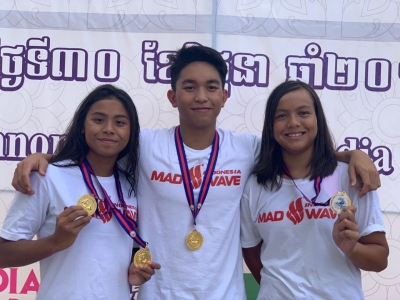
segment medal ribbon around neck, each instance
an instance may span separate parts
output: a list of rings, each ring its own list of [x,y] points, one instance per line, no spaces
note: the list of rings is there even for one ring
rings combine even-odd
[[[285,163],[283,166],[284,172],[292,181],[297,190],[302,194],[306,201],[307,201],[313,205],[316,206],[328,206],[329,204],[329,200],[326,202],[320,203],[316,203],[317,198],[321,190],[321,186],[323,179],[319,174],[314,180],[314,188],[316,195],[310,200],[299,188],[296,184],[290,172],[286,166]]]
[[[94,196],[96,200],[101,199],[98,194],[96,189],[93,183],[91,175],[95,177],[102,190],[105,200],[111,209],[110,209],[119,223],[129,236],[145,249],[147,244],[142,238],[141,238],[137,232],[137,224],[135,220],[126,214],[127,208],[123,195],[121,185],[119,178],[119,174],[116,165],[114,168],[114,176],[119,200],[122,205],[123,214],[118,208],[117,209],[108,195],[105,190],[101,185],[96,176],[87,159],[85,159],[79,167],[82,173],[83,178],[87,186],[91,192]],[[98,207],[95,212],[98,214]]]
[[[180,126],[175,127],[175,143],[180,166],[185,191],[188,203],[192,213],[194,221],[193,221],[196,226],[196,218],[200,211],[205,201],[212,179],[218,156],[219,148],[219,135],[217,131],[215,133],[214,138],[212,143],[212,147],[207,166],[201,186],[198,200],[196,205],[194,201],[194,197],[193,186],[191,181],[185,152],[182,137],[180,131]]]

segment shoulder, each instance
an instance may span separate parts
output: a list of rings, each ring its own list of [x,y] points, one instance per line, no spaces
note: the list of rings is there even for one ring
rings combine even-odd
[[[248,132],[234,132],[229,130],[221,129],[217,129],[218,132],[220,137],[221,143],[228,144],[235,146],[236,149],[237,147],[244,148],[251,148],[253,153],[258,153],[260,147],[261,141],[260,137]]]
[[[69,177],[75,178],[81,174],[80,170],[78,166],[67,166],[73,163],[71,160],[65,160],[53,164],[49,164],[46,172],[45,176],[41,176],[38,172],[32,172],[30,176],[32,183],[36,181],[41,183],[46,184],[50,182],[60,182],[60,180],[64,180]]]
[[[175,128],[176,127],[170,127],[172,128],[168,128],[152,129],[144,128],[140,130],[140,144],[149,144],[156,140],[168,138],[173,135]]]
[[[251,174],[248,178],[245,184],[243,195],[247,197],[250,197],[251,194],[258,194],[265,188],[257,182],[257,178],[255,174]]]

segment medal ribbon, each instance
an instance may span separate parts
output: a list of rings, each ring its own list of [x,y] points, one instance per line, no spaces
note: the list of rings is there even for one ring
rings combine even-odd
[[[321,186],[323,179],[319,174],[314,180],[314,188],[316,195],[310,200],[299,188],[296,184],[290,172],[286,166],[285,163],[283,166],[285,174],[291,179],[294,185],[298,191],[302,194],[306,201],[307,201],[313,205],[316,206],[325,206],[329,205],[329,199],[327,202],[321,203],[316,203],[317,198],[321,190]]]
[[[196,218],[200,211],[203,204],[204,204],[212,179],[218,156],[219,148],[219,135],[217,131],[215,133],[214,138],[212,143],[212,147],[207,166],[201,186],[198,200],[195,206],[194,197],[193,186],[191,181],[185,152],[182,137],[180,131],[180,126],[175,127],[175,143],[180,166],[183,182],[187,200],[193,216],[194,221],[194,225],[196,225]]]
[[[100,186],[104,196],[104,199],[111,209],[109,210],[112,212],[119,223],[129,236],[137,242],[141,246],[145,248],[147,244],[139,235],[137,232],[137,224],[135,220],[127,215],[127,207],[124,199],[120,181],[119,179],[119,175],[116,165],[114,168],[114,175],[118,196],[120,202],[122,205],[123,214],[119,209],[115,207],[114,203],[113,203],[105,190],[101,185],[96,176],[87,159],[86,158],[80,166],[79,166],[82,173],[83,178],[87,186],[97,201],[97,200],[101,199],[98,194],[96,189],[93,183],[91,175],[95,177],[97,181]],[[95,211],[98,215],[98,206]]]

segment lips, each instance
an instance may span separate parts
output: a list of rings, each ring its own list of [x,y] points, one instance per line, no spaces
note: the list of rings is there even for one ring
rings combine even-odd
[[[286,136],[291,137],[299,137],[305,134],[303,133],[305,132],[299,132],[297,133],[291,133],[285,134]]]
[[[110,139],[98,139],[100,142],[108,144],[113,144],[117,142],[117,141]]]
[[[192,110],[199,111],[206,111],[211,109],[212,108],[204,107],[195,107],[197,108],[192,108]]]

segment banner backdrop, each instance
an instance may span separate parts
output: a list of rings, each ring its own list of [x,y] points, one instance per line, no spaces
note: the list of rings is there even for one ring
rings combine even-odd
[[[400,299],[400,200],[399,196],[400,176],[400,69],[399,62],[400,44],[399,1],[381,0],[340,1],[268,0],[203,0],[85,0],[56,1],[52,0],[1,0],[0,21],[0,228],[14,195],[11,179],[17,162],[34,152],[52,153],[79,103],[90,90],[101,83],[113,83],[129,92],[138,108],[141,126],[148,128],[170,127],[178,124],[178,113],[167,100],[166,93],[169,88],[168,55],[185,43],[198,43],[213,47],[221,52],[227,63],[229,70],[227,85],[230,97],[218,120],[218,127],[261,135],[266,100],[271,90],[283,80],[298,79],[309,83],[316,89],[321,98],[339,150],[360,149],[368,153],[381,174],[382,186],[379,190],[390,249],[389,267],[381,273],[363,272],[363,289],[367,299]],[[34,299],[39,285],[39,271],[36,265],[0,270],[0,299]]]

